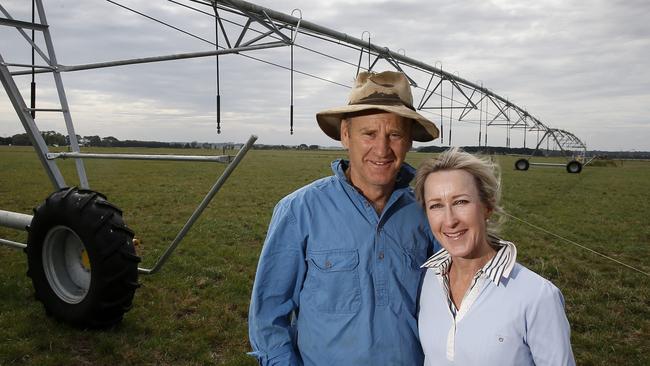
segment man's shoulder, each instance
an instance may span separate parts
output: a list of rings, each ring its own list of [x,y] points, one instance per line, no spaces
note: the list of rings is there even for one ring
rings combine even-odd
[[[279,205],[285,205],[290,206],[296,204],[303,204],[307,201],[313,199],[315,195],[322,195],[324,192],[329,193],[338,183],[338,179],[334,176],[329,176],[327,177],[321,178],[306,185],[290,193],[280,200]]]
[[[400,189],[403,193],[404,198],[415,202],[416,200],[415,192],[414,191],[413,187],[409,186],[405,187]]]

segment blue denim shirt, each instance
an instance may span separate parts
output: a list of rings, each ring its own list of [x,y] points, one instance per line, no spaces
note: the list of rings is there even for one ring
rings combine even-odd
[[[423,354],[418,338],[417,320],[418,290],[423,272],[419,267],[440,246],[434,240],[423,212],[415,200],[412,190],[408,185],[414,175],[414,169],[405,163],[398,175],[396,187],[380,216],[372,206],[347,180],[344,174],[348,161],[338,160],[331,163],[335,175],[321,179],[292,193],[280,201],[275,208],[259,262],[249,311],[249,333],[254,355],[262,365],[423,365]]]

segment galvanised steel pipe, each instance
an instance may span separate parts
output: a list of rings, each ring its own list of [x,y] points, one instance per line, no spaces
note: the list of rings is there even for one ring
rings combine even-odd
[[[252,135],[239,151],[232,162],[226,167],[224,171],[214,184],[195,210],[172,242],[159,258],[152,268],[138,268],[138,274],[149,275],[158,272],[172,254],[176,248],[181,242],[188,232],[207,206],[212,200],[221,187],[225,182],[241,161],[257,139],[257,135]]]
[[[129,160],[148,160],[171,161],[182,161],[205,162],[211,162],[228,163],[232,160],[230,156],[226,155],[213,156],[213,155],[198,156],[188,155],[175,155],[131,154],[112,154],[86,153],[65,152],[61,153],[48,153],[46,157],[50,160],[55,159],[79,158],[90,159],[106,159]]]
[[[307,30],[318,34],[327,36],[339,41],[371,50],[380,55],[386,55],[395,60],[400,61],[404,64],[417,67],[476,90],[505,104],[506,107],[514,109],[532,120],[536,126],[542,126],[542,130],[547,130],[550,128],[524,109],[514,104],[507,99],[499,95],[480,85],[443,70],[404,55],[398,52],[392,51],[386,47],[379,46],[372,43],[326,27],[280,12],[245,1],[241,0],[212,0],[203,4],[210,6],[213,1],[226,8],[252,13],[262,18],[266,18],[267,16],[271,19],[289,24],[296,27],[299,25],[301,30]],[[581,145],[585,144],[573,135],[578,140]]]
[[[403,62],[408,65],[412,65],[456,81],[498,99],[509,106],[516,107],[516,106],[504,98],[490,91],[486,88],[448,72],[404,55],[398,52],[392,51],[386,47],[382,47],[369,42],[329,28],[267,8],[241,0],[220,0],[216,2],[235,9],[241,9],[253,13],[264,18],[264,14],[268,15],[270,18],[296,26],[300,23],[300,28],[309,30],[319,34],[322,34],[347,43],[361,47],[370,49],[380,54],[387,54],[392,58]]]
[[[167,61],[180,60],[184,59],[206,57],[244,52],[248,51],[288,46],[283,42],[270,42],[270,43],[225,49],[185,53],[139,58],[87,64],[75,65],[70,66],[62,65],[53,65],[59,72],[68,72],[120,66]],[[31,69],[26,71],[11,72],[11,75],[28,75],[32,73]],[[53,72],[49,69],[37,70],[34,73],[44,73]]]
[[[0,226],[6,227],[19,230],[26,230],[31,223],[33,216],[15,212],[0,210]]]
[[[5,245],[15,249],[23,249],[27,247],[27,245],[22,243],[15,242],[10,240],[2,239],[0,237],[0,245]]]

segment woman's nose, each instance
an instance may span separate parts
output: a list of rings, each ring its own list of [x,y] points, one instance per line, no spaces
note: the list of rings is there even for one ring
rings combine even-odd
[[[444,219],[444,225],[447,227],[455,227],[458,222],[458,220],[454,211],[452,207],[448,206],[445,210]]]

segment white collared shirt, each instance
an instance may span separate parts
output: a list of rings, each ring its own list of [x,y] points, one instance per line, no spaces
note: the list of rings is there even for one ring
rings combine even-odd
[[[514,244],[495,237],[490,237],[491,245],[497,249],[497,253],[475,274],[472,281],[461,302],[461,308],[466,312],[469,310],[477,293],[482,286],[484,280],[491,280],[497,287],[502,277],[507,278],[516,262],[516,248]],[[458,310],[452,300],[449,288],[449,271],[452,260],[451,255],[443,248],[427,260],[420,268],[430,268],[439,278],[446,294],[450,310],[453,316],[457,316]]]
[[[420,338],[425,354],[425,365],[574,365],[570,342],[569,325],[565,315],[562,295],[554,285],[516,262],[516,249],[515,244],[491,237],[491,243],[497,250],[495,256],[476,273],[457,310],[450,296],[448,273],[452,259],[447,250],[441,249],[421,266],[427,268],[420,300],[419,327]]]

